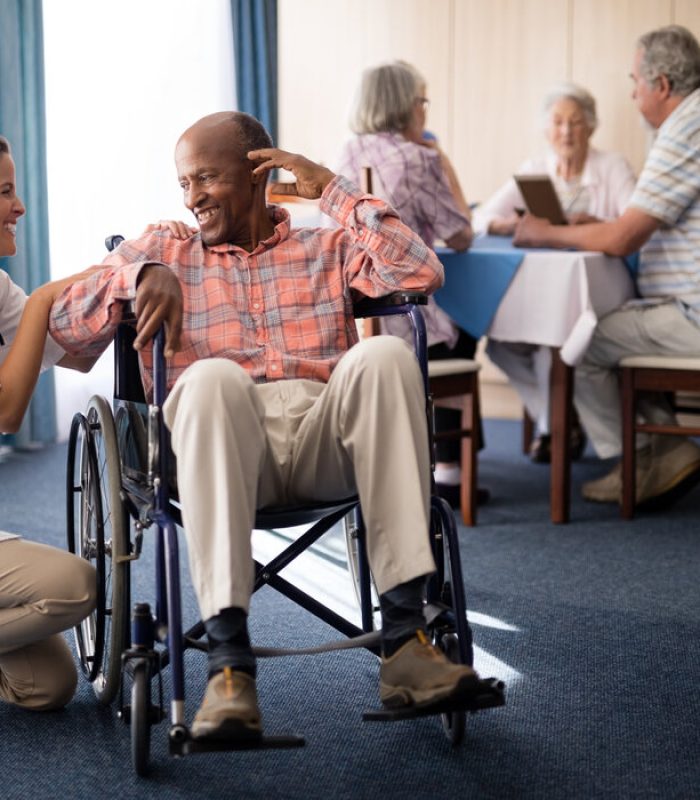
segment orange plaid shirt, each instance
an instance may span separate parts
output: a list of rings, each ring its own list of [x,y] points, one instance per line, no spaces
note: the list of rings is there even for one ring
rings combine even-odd
[[[95,356],[109,345],[121,318],[123,301],[135,299],[138,273],[146,264],[161,263],[173,269],[180,281],[184,298],[182,348],[168,363],[167,384],[169,389],[188,366],[199,359],[219,357],[234,360],[247,370],[256,383],[297,377],[326,382],[339,359],[358,339],[352,306],[357,296],[378,297],[400,289],[432,292],[443,283],[443,268],[432,250],[401,221],[391,207],[379,199],[361,193],[349,180],[337,175],[322,194],[320,209],[339,223],[340,229],[290,229],[289,213],[278,207],[269,208],[276,230],[250,253],[235,245],[204,246],[199,234],[180,241],[166,231],[152,232],[132,241],[125,241],[103,261],[103,268],[67,288],[52,306],[49,329],[53,338],[71,355]],[[140,352],[142,377],[148,393],[151,387],[152,351],[150,345]]]

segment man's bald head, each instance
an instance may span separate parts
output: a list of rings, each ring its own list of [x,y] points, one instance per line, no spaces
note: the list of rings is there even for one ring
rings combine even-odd
[[[178,141],[178,147],[183,140],[196,141],[199,146],[219,152],[229,152],[236,157],[246,160],[248,151],[273,147],[272,139],[261,123],[251,115],[242,112],[232,111],[225,111],[211,114],[200,119],[184,132]]]

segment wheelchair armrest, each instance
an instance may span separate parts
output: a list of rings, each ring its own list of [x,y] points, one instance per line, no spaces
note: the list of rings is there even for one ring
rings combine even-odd
[[[426,305],[428,300],[427,295],[420,292],[402,292],[393,293],[379,298],[370,298],[364,297],[353,305],[355,318],[364,318],[378,315],[377,312],[381,312],[380,316],[391,315],[393,308],[402,307],[408,305]],[[405,309],[397,310],[395,313],[406,313]]]

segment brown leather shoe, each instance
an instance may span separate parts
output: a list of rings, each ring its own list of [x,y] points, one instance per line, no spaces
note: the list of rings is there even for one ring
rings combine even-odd
[[[380,670],[380,698],[385,707],[392,708],[404,706],[425,706],[453,696],[457,697],[477,688],[479,684],[479,676],[470,666],[452,663],[441,650],[430,644],[424,631],[418,630],[415,637],[409,640],[390,657],[382,659]]]
[[[194,719],[191,729],[192,737],[197,738],[227,739],[244,738],[256,738],[262,735],[261,713],[258,707],[255,680],[249,675],[227,667],[209,680],[203,702]]]

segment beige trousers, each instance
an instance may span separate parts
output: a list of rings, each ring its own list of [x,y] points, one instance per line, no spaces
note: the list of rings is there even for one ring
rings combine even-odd
[[[85,561],[55,548],[21,539],[0,542],[0,699],[34,710],[48,710],[64,706],[73,697],[77,679],[73,656],[61,632],[76,624],[94,609],[96,585],[94,569]]]
[[[430,469],[422,378],[412,349],[396,336],[378,336],[357,344],[340,361],[327,384],[298,379],[256,385],[242,368],[229,360],[212,359],[196,362],[181,375],[163,408],[178,463],[178,482],[192,578],[204,620],[229,606],[248,609],[254,577],[250,538],[257,508],[298,503],[336,500],[358,492],[366,524],[369,562],[380,593],[435,569],[428,537]]]

